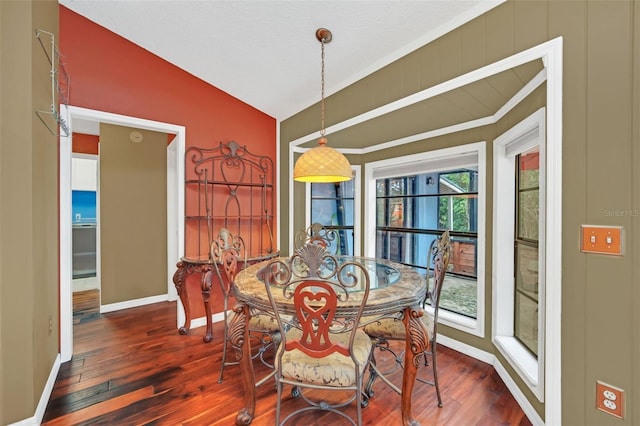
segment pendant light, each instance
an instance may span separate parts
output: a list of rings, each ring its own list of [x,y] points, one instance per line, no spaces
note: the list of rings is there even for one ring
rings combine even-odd
[[[327,139],[325,136],[325,109],[324,88],[325,84],[324,75],[324,46],[332,40],[332,33],[327,29],[321,28],[316,31],[316,37],[321,44],[321,124],[320,137],[318,141],[318,146],[302,154],[295,163],[293,174],[294,181],[323,183],[347,181],[352,179],[352,172],[350,163],[343,154],[327,145]]]

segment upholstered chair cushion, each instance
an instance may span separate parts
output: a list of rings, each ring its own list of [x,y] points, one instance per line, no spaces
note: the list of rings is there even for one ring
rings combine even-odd
[[[376,320],[364,326],[364,332],[368,335],[374,338],[380,338],[400,340],[404,340],[406,335],[406,331],[404,323],[401,320],[392,318],[385,318],[378,320]],[[426,311],[423,310],[423,314],[420,318],[428,332],[429,340],[433,336],[434,326],[433,316]],[[366,324],[366,318],[361,321]]]
[[[272,316],[266,314],[258,313],[251,316],[249,323],[249,330],[258,331],[267,333],[279,331],[278,325],[276,319]],[[227,318],[227,323],[230,324],[233,320],[234,316],[231,313]]]
[[[283,377],[292,380],[299,380],[319,385],[340,387],[345,386],[352,386],[356,384],[355,369],[351,357],[337,353],[321,358],[315,358],[307,355],[297,349],[284,352],[282,360],[283,365],[282,372]],[[359,329],[355,335],[353,352],[360,365],[360,375],[367,364],[372,348],[371,339]],[[348,347],[349,332],[331,335],[332,341],[342,343]],[[287,339],[298,339],[302,334],[299,329],[294,328],[287,333]],[[283,344],[279,349],[282,350]]]
[[[274,317],[266,314],[256,314],[251,316],[249,323],[249,329],[269,332],[274,332],[279,331],[278,323]]]

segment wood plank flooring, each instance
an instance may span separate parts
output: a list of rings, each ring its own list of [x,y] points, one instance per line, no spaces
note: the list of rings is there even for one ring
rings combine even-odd
[[[217,383],[221,357],[221,323],[214,324],[214,341],[205,345],[202,340],[203,327],[194,329],[186,336],[179,335],[176,328],[176,302],[166,302],[99,315],[97,308],[97,291],[74,296],[74,355],[71,361],[62,364],[43,420],[43,425],[233,425],[238,411],[242,406],[242,387],[237,365],[226,368],[224,383]],[[531,424],[491,366],[439,345],[439,371],[444,407],[438,409],[434,387],[416,382],[413,401],[414,417],[424,425],[527,425]],[[377,380],[374,397],[363,411],[363,424],[368,425],[400,425],[400,397],[381,382]],[[269,381],[258,389],[256,415],[252,425],[274,425],[276,396],[273,382]],[[336,416],[316,412],[298,418],[290,423],[297,425],[346,425]],[[301,402],[291,399],[286,389],[287,398],[281,410],[285,413]],[[256,361],[256,374],[265,374],[268,369]],[[428,376],[431,368],[424,368],[420,371]],[[355,408],[350,407],[349,413],[355,416]],[[397,380],[401,377],[399,372],[394,374]]]

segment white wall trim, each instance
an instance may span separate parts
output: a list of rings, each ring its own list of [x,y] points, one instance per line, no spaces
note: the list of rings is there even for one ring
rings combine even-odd
[[[202,316],[191,321],[191,324],[190,331],[194,329],[195,328],[202,327],[206,325],[206,317]],[[212,314],[212,323],[216,323],[224,320],[224,317],[223,312],[218,312],[220,313]],[[228,311],[229,318],[233,315],[233,311]]]
[[[329,95],[362,79],[414,51],[472,20],[483,14],[507,0],[482,0],[465,12],[459,15],[454,19],[444,23],[438,27],[432,28],[425,34],[406,45],[375,62],[349,78],[332,84],[327,87],[327,94]]]
[[[503,381],[516,401],[522,409],[525,414],[534,426],[541,426],[546,424],[533,407],[529,402],[524,394],[520,389],[504,367],[497,358],[494,357],[493,365],[496,371]],[[550,425],[554,425],[554,423],[546,423]]]
[[[485,291],[486,225],[486,141],[471,143],[404,156],[384,159],[365,164],[365,177],[364,204],[370,206],[376,206],[376,179],[445,170],[449,167],[460,167],[455,162],[459,161],[472,167],[477,167],[478,174],[477,223],[477,297],[477,310],[475,319],[466,317],[449,311],[441,310],[439,319],[441,323],[480,337],[485,337]],[[375,257],[376,227],[376,212],[374,208],[366,210],[364,220],[364,243],[365,247],[364,256],[369,257]],[[448,164],[449,160],[454,161]]]
[[[490,353],[464,343],[439,334],[437,337],[438,344],[449,348],[486,363],[492,365],[509,390],[510,392],[525,414],[534,426],[543,426],[545,423],[535,410],[524,394],[513,380],[504,367],[494,355]],[[547,423],[554,426],[557,423]]]
[[[71,359],[73,350],[72,301],[71,198],[71,166],[73,121],[78,119],[94,122],[99,122],[175,134],[173,141],[167,146],[167,174],[168,178],[167,193],[167,234],[168,250],[167,293],[169,300],[176,300],[177,294],[172,279],[176,264],[184,252],[184,155],[186,140],[186,130],[184,126],[160,122],[73,106],[61,105],[61,116],[69,126],[68,136],[60,136],[60,174],[59,178],[60,192],[60,304],[60,345],[61,363]],[[177,328],[183,324],[185,316],[181,302],[177,302]]]
[[[482,350],[475,347],[459,341],[448,337],[438,333],[437,338],[437,343],[440,345],[445,346],[449,348],[481,361],[489,364],[493,364],[495,357],[494,355],[488,352]]]
[[[288,160],[288,193],[289,197],[288,208],[288,215],[289,219],[288,224],[288,231],[289,239],[288,244],[289,248],[288,253],[293,253],[294,237],[294,202],[293,198],[294,192],[294,182],[292,174],[294,167],[294,154],[290,148]],[[305,194],[308,190],[305,185]],[[308,206],[305,207],[308,209]]]
[[[275,223],[277,227],[274,237],[276,238],[276,247],[281,247],[281,231],[280,227],[281,223],[281,213],[280,209],[281,193],[280,177],[281,165],[281,147],[279,142],[280,138],[280,121],[276,121],[276,164],[275,181],[279,183],[276,186],[276,192],[275,219]]]
[[[361,223],[362,219],[361,215],[362,211],[361,204],[356,200],[361,200],[362,194],[361,186],[362,178],[361,165],[351,165],[354,185],[354,224]],[[311,225],[311,183],[307,182],[305,184],[305,229]],[[361,256],[361,246],[362,228],[358,226],[354,226],[354,233],[353,256]],[[290,241],[289,253],[294,253],[293,240],[294,233]]]
[[[100,304],[100,313],[105,313],[117,311],[119,310],[133,308],[161,302],[169,301],[168,294],[147,297],[108,304],[104,305]]]
[[[59,353],[54,360],[54,362],[49,374],[48,378],[38,403],[34,416],[11,424],[8,426],[39,426],[43,420],[50,397],[52,393],[61,363],[61,357]]]
[[[536,359],[515,336],[514,325],[514,262],[501,262],[500,259],[513,259],[514,251],[515,175],[516,155],[538,145],[540,158],[540,189],[539,242],[538,253],[546,253],[548,235],[544,232],[546,220],[558,220],[547,216],[545,199],[548,183],[555,185],[560,183],[545,179],[546,167],[545,107],[540,109],[515,125],[494,140],[493,197],[494,206],[493,227],[493,284],[492,341],[496,347],[540,401],[545,402],[545,381],[544,368],[546,355],[545,348],[545,329],[546,308],[545,297],[547,285],[545,277],[545,258],[541,256],[538,260],[539,282],[538,318],[537,353],[541,355]],[[549,245],[560,244],[560,240],[551,239]]]
[[[562,424],[562,345],[561,334],[562,317],[561,312],[562,302],[562,152],[563,46],[563,39],[559,37],[545,44],[546,48],[543,57],[548,71],[547,80],[547,95],[546,124],[547,136],[546,153],[547,157],[546,172],[547,182],[557,182],[557,185],[547,186],[546,199],[547,216],[546,229],[547,240],[546,255],[546,279],[545,308],[546,312],[545,331],[545,420],[548,425]],[[549,244],[556,240],[559,244]]]
[[[428,88],[343,121],[326,128],[326,134],[332,134],[370,120],[451,91],[531,61],[546,57],[549,51],[553,50],[553,44],[562,38],[556,38],[475,70]],[[307,150],[299,146],[319,137],[319,132],[314,132],[294,140],[289,143],[291,149],[295,152],[303,152]],[[339,149],[343,153],[361,153],[359,149],[351,150]],[[526,85],[522,90],[526,93],[531,89],[531,85]],[[533,84],[539,80],[539,74],[532,79]],[[514,98],[524,96],[517,93]],[[494,122],[498,117],[494,114],[493,118]]]
[[[344,121],[326,129],[326,133],[330,134],[448,91],[535,60],[541,59],[545,67],[547,87],[546,128],[547,128],[548,158],[552,158],[547,165],[547,178],[561,181],[562,167],[562,111],[563,41],[562,37],[558,37],[448,81]],[[547,281],[557,282],[546,295],[545,348],[545,419],[548,424],[562,424],[561,355],[561,247],[556,248],[547,248]],[[547,206],[552,206],[554,212],[548,211],[559,219],[547,225],[547,232],[561,241],[562,185],[549,189],[547,196]],[[289,142],[289,170],[293,170],[294,160],[294,153],[307,151],[301,145],[318,137],[319,133],[315,132]],[[437,133],[428,132],[377,145],[376,149],[383,149],[424,139]],[[538,74],[522,91],[530,91],[543,81],[543,74]],[[289,217],[293,217],[293,180],[289,177]],[[478,123],[489,123],[508,112],[502,109],[490,118],[479,119]],[[339,151],[349,154],[365,154],[365,149],[340,149],[334,146]],[[376,224],[365,214],[363,222],[365,230]],[[364,186],[366,190],[372,191],[376,188],[369,188],[369,178],[365,167]],[[293,222],[289,221],[289,235],[293,233]],[[447,131],[458,131],[456,126],[450,126]],[[446,130],[439,129],[432,132],[445,132]]]
[[[355,225],[362,222],[362,203],[357,201],[362,200],[362,167],[359,165],[355,165],[351,167],[354,171],[355,186],[354,189],[354,243],[353,252],[355,256],[362,256],[362,250],[361,243],[363,231],[361,226],[357,226]]]
[[[72,186],[71,178],[72,162],[72,133],[70,127],[68,133],[60,132],[59,145],[59,240],[59,272],[60,276],[59,291],[60,315],[59,319],[60,341],[60,353],[61,361],[65,362],[71,359],[73,347],[72,286]],[[67,123],[71,123],[70,112],[66,105],[60,104],[60,117]]]

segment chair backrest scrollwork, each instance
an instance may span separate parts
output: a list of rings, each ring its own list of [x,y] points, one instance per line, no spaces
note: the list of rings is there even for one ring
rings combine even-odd
[[[265,286],[281,329],[285,330],[273,292],[281,292],[285,300],[290,300],[295,308],[294,320],[288,325],[300,329],[300,337],[284,339],[285,350],[298,349],[311,357],[323,357],[337,352],[347,356],[352,355],[351,350],[360,319],[369,294],[370,280],[366,267],[357,262],[341,262],[333,255],[329,254],[323,246],[314,244],[306,244],[296,250],[295,254],[288,259],[275,259],[269,263],[266,270],[271,272],[265,275]],[[348,304],[351,295],[356,289],[363,298],[348,309],[348,315],[341,317],[336,315],[338,304]],[[332,337],[336,333],[350,333],[349,344],[339,343]]]
[[[446,271],[450,260],[451,247],[449,230],[445,230],[440,236],[432,241],[429,251],[427,261],[427,291],[425,303],[429,302],[430,306],[434,309],[434,324],[437,324],[438,315],[441,293]],[[432,279],[428,278],[432,267],[433,273]],[[433,285],[429,285],[432,280]]]
[[[338,235],[336,231],[332,229],[328,229],[319,223],[313,223],[305,230],[299,230],[294,236],[294,246],[297,250],[307,244],[319,245],[325,248],[328,252],[335,253],[336,249],[332,246],[337,245]]]
[[[225,297],[227,296],[239,270],[245,267],[247,262],[247,253],[243,238],[232,234],[227,228],[221,228],[216,236],[213,240],[210,247],[210,258],[219,280],[223,292]]]

